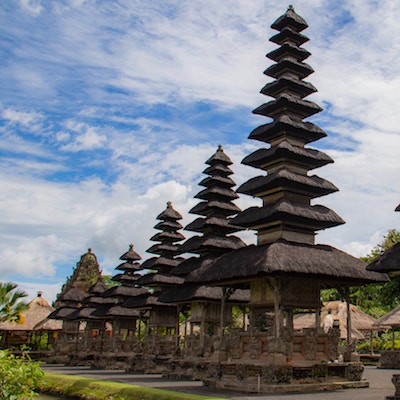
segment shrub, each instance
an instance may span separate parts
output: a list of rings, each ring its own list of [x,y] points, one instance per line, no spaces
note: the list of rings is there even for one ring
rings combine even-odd
[[[25,400],[32,399],[36,395],[35,390],[38,385],[40,379],[43,375],[43,372],[38,362],[33,362],[27,353],[23,352],[21,356],[18,357],[12,354],[7,350],[0,350],[0,400]]]

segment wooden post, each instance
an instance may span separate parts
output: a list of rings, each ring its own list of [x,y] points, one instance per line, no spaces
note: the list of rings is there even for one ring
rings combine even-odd
[[[223,287],[222,288],[221,309],[220,318],[220,336],[223,337],[224,335],[225,316],[225,306],[226,302],[227,290],[225,286]]]

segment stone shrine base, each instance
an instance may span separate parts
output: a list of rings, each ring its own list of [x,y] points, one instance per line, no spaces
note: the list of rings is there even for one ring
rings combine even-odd
[[[362,364],[358,362],[328,363],[321,363],[306,365],[270,365],[260,362],[243,361],[209,362],[183,360],[180,362],[175,361],[173,369],[163,375],[169,378],[181,379],[189,377],[203,381],[204,386],[212,388],[229,390],[241,392],[274,394],[285,393],[300,393],[326,391],[331,391],[348,388],[369,388],[369,382],[361,378],[364,368]]]

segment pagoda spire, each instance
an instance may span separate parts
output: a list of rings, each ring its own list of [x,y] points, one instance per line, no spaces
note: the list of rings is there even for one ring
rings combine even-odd
[[[229,166],[233,163],[223,150],[222,145],[219,145],[216,152],[206,161],[208,167],[202,172],[208,176],[201,181],[198,185],[206,187],[194,197],[203,200],[192,208],[189,212],[201,216],[185,227],[185,230],[202,233],[202,236],[193,236],[181,245],[181,252],[197,253],[201,256],[218,256],[228,251],[237,249],[245,246],[245,243],[239,238],[230,234],[244,229],[231,223],[232,216],[240,212],[240,208],[232,202],[239,197],[232,188],[237,184],[230,177],[233,173]]]
[[[310,83],[303,80],[313,72],[313,68],[304,62],[311,54],[301,46],[309,40],[301,32],[308,27],[306,21],[295,13],[293,6],[289,6],[285,14],[278,18],[270,27],[280,32],[272,37],[270,41],[279,45],[277,49],[268,53],[267,57],[275,63],[265,70],[264,74],[273,78],[272,82],[268,83],[261,89],[261,93],[274,99],[256,108],[253,113],[271,118],[272,122],[260,126],[252,131],[249,138],[269,145],[254,152],[242,160],[243,164],[263,170],[264,174],[251,179],[240,186],[236,192],[261,198],[263,207],[252,207],[238,214],[231,223],[258,231],[258,244],[269,243],[280,239],[313,244],[316,231],[345,223],[334,211],[320,205],[311,205],[311,200],[338,190],[332,183],[315,175],[308,175],[309,171],[333,162],[329,156],[318,150],[309,148],[305,145],[325,137],[326,133],[314,124],[303,120],[323,110],[320,106],[304,98],[318,90]]]

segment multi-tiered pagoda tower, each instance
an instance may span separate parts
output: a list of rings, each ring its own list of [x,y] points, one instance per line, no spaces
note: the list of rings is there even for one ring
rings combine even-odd
[[[275,99],[265,103],[252,112],[274,119],[273,121],[257,128],[250,134],[249,138],[270,144],[270,148],[261,148],[245,158],[241,163],[266,171],[263,175],[253,178],[239,187],[237,192],[260,198],[263,203],[262,207],[252,207],[239,214],[235,219],[235,223],[245,227],[257,230],[258,244],[268,243],[280,239],[313,244],[316,231],[345,223],[338,215],[326,207],[310,204],[313,199],[332,193],[338,190],[332,183],[315,175],[309,176],[309,171],[333,162],[329,156],[320,151],[305,146],[326,136],[324,131],[312,123],[303,120],[321,111],[318,105],[303,98],[317,91],[315,86],[303,80],[314,71],[304,60],[311,54],[300,46],[309,39],[300,33],[307,27],[307,23],[290,6],[286,13],[272,24],[272,28],[280,32],[269,40],[281,46],[266,55],[276,63],[265,70],[265,74],[273,78],[273,82],[266,84],[260,92]]]
[[[257,246],[249,246],[224,254],[208,265],[203,266],[186,277],[186,282],[229,287],[250,287],[251,318],[249,331],[232,338],[230,348],[240,350],[227,355],[233,359],[229,364],[219,364],[218,378],[209,378],[210,385],[253,391],[255,387],[255,375],[261,376],[259,390],[269,392],[273,383],[289,383],[295,381],[299,370],[306,367],[311,377],[321,367],[329,375],[327,362],[338,358],[338,334],[333,330],[326,333],[321,329],[320,312],[320,289],[330,287],[338,288],[348,301],[348,287],[387,280],[386,276],[366,271],[366,263],[330,246],[315,244],[315,235],[320,230],[343,224],[343,220],[333,211],[324,206],[311,204],[313,200],[339,190],[331,183],[309,172],[334,161],[320,150],[310,149],[307,145],[326,136],[323,130],[305,119],[321,111],[319,106],[304,98],[316,91],[313,85],[303,80],[314,71],[305,61],[310,53],[301,46],[309,39],[301,33],[308,24],[289,6],[288,10],[270,26],[279,32],[270,39],[278,48],[266,55],[275,63],[264,71],[273,81],[264,86],[261,92],[274,98],[255,109],[254,113],[270,117],[273,121],[254,129],[249,138],[268,144],[246,157],[242,163],[262,170],[263,174],[247,181],[238,188],[237,192],[259,198],[262,202],[261,207],[251,207],[239,213],[230,223],[257,231]],[[293,329],[293,314],[302,309],[315,309],[315,328],[299,332]],[[339,380],[350,377],[355,380],[360,380],[362,367],[348,349],[344,359],[355,364],[345,365]]]

